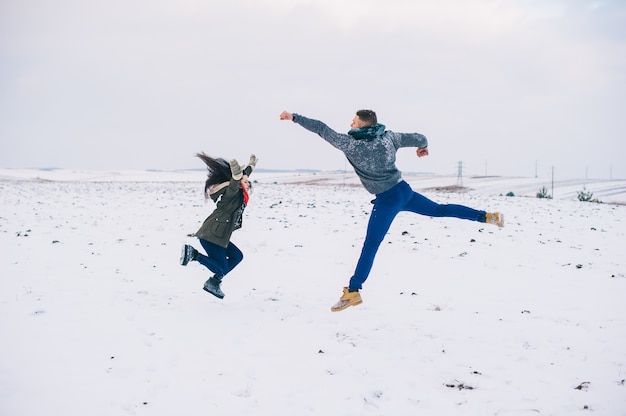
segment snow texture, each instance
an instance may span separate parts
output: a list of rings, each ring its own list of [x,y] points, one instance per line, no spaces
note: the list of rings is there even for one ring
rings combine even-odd
[[[361,247],[373,198],[350,177],[318,184],[323,175],[258,174],[242,228],[232,238],[244,253],[244,260],[221,284],[226,296],[222,301],[201,290],[210,273],[195,261],[183,268],[178,262],[182,244],[200,245],[190,236],[214,207],[203,199],[204,172],[162,173],[43,171],[5,171],[0,172],[0,416],[62,415],[66,416],[167,415],[474,415],[479,416],[626,415],[626,209],[624,205],[504,195],[516,187],[516,179],[475,179],[476,188],[458,192],[443,192],[449,181],[413,177],[412,186],[440,203],[458,203],[505,214],[505,228],[450,218],[431,218],[401,212],[389,231],[362,292],[363,304],[338,313],[329,312],[351,275]],[[539,188],[526,184],[528,194]]]

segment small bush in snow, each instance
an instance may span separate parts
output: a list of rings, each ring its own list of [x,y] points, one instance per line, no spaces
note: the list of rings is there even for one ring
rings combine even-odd
[[[584,186],[583,189],[583,190],[578,192],[578,200],[584,202],[588,202],[592,200],[593,194],[593,193],[589,191],[588,192]]]
[[[593,199],[593,193],[589,191],[588,192],[584,186],[583,190],[579,191],[578,194],[578,200],[582,202],[594,202],[598,203],[602,202],[597,199]]]
[[[541,198],[552,199],[548,192],[548,189],[544,186],[539,190],[537,194],[536,193],[537,198]]]

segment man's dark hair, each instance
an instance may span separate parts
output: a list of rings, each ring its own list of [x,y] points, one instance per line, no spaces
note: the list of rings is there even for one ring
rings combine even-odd
[[[369,125],[373,125],[377,124],[377,117],[375,112],[371,110],[359,110],[355,113],[361,120]]]

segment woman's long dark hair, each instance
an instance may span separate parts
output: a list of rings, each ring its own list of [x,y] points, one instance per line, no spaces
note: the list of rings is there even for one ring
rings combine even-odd
[[[202,160],[206,164],[208,172],[204,190],[206,198],[209,198],[209,188],[214,185],[230,181],[232,175],[231,172],[229,163],[225,160],[221,158],[214,158],[207,155],[203,152],[200,152],[195,155]]]

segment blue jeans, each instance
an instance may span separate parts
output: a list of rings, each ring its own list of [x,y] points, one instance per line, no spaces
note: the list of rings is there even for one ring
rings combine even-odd
[[[371,270],[378,249],[397,214],[402,211],[407,211],[433,217],[453,217],[481,222],[485,222],[485,211],[481,211],[461,205],[449,204],[439,204],[412,190],[408,183],[402,181],[385,192],[376,195],[368,225],[364,245],[354,273],[349,282],[349,289],[361,289]]]
[[[243,254],[231,241],[226,248],[215,244],[201,238],[198,240],[208,255],[198,252],[197,261],[213,272],[217,278],[221,279],[239,264],[243,258]]]

